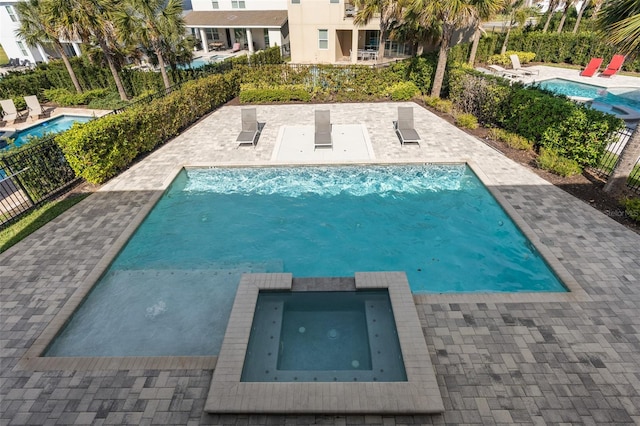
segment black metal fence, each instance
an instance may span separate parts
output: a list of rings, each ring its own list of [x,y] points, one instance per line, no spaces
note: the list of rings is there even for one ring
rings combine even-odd
[[[613,141],[607,146],[604,154],[598,166],[591,169],[595,174],[604,178],[609,178],[616,166],[623,149],[630,139],[634,129],[632,128],[626,127],[615,134]],[[636,162],[636,164],[627,182],[627,187],[628,187],[636,192],[640,193],[640,157]]]
[[[4,228],[19,217],[48,201],[71,189],[79,180],[68,163],[61,149],[55,142],[54,137],[50,137],[5,155],[0,158],[0,215],[0,229]]]

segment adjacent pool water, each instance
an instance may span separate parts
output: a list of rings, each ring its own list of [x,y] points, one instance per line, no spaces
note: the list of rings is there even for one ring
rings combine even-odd
[[[247,272],[290,272],[297,277],[332,276],[353,276],[356,271],[405,271],[413,293],[567,291],[535,250],[467,165],[423,165],[413,166],[192,169],[181,172],[103,276],[46,354],[50,356],[199,355],[218,354],[241,273]]]
[[[593,99],[594,101],[612,105],[622,105],[631,108],[640,112],[640,88],[610,88],[571,81],[563,79],[556,78],[535,83],[538,87],[560,94],[567,96]]]
[[[95,117],[68,115],[62,115],[51,119],[17,132],[10,136],[14,141],[13,146],[18,147],[28,143],[33,138],[41,137],[49,133],[58,133],[69,129],[75,123],[84,123],[93,119]],[[11,146],[9,144],[6,149]]]
[[[241,378],[243,382],[384,381],[407,381],[388,290],[370,291],[294,292],[259,292]]]

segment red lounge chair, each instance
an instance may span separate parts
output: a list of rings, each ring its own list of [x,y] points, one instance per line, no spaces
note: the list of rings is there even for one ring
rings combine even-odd
[[[614,55],[606,69],[598,76],[605,77],[610,77],[616,74],[621,68],[624,62],[625,58],[623,55]]]
[[[603,58],[592,58],[586,67],[580,74],[580,76],[591,77],[598,71],[603,61]]]

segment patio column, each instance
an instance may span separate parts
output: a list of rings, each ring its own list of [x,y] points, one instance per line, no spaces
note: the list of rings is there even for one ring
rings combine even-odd
[[[205,53],[209,53],[207,37],[206,32],[204,28],[199,28],[200,36],[202,42],[202,46]]]
[[[78,43],[74,42],[72,44],[71,42],[74,51],[76,55],[76,56],[80,57],[82,55],[80,47]]]
[[[248,49],[250,53],[254,53],[254,51],[252,33],[251,29],[247,28],[246,31],[247,39]]]
[[[350,60],[352,64],[353,63],[357,63],[358,39],[358,29],[353,29],[352,32],[351,56]]]
[[[45,63],[49,63],[49,59],[48,56],[41,45],[42,44],[37,44],[36,47],[42,59]]]

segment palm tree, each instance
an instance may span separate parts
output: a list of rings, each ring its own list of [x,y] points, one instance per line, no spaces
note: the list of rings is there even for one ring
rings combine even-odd
[[[584,0],[582,6],[578,12],[577,18],[572,32],[576,34],[579,27],[584,12],[589,5],[590,4],[590,0]]]
[[[184,33],[185,25],[182,16],[183,9],[181,0],[126,0],[122,9],[116,15],[116,22],[123,40],[127,42],[137,41],[151,49],[157,57],[158,63],[163,80],[165,88],[172,87],[166,69],[166,53],[164,48],[173,44],[174,39]]]
[[[569,11],[571,7],[574,4],[575,0],[565,0],[565,5],[561,19],[557,29],[557,33],[561,33],[564,26],[565,21]]]
[[[546,33],[553,15],[558,5],[560,0],[550,0],[549,5],[547,12],[547,18],[544,26],[542,32]]]
[[[354,20],[355,25],[366,25],[375,17],[380,16],[378,55],[378,59],[382,59],[384,55],[384,47],[387,36],[393,24],[399,21],[402,15],[402,11],[406,1],[404,0],[353,0],[357,10]]]
[[[121,99],[126,101],[128,98],[118,72],[113,53],[117,48],[116,30],[111,17],[119,4],[119,0],[48,0],[47,14],[57,26],[63,29],[74,38],[78,38],[87,43],[95,42],[103,52],[106,61],[113,77]]]
[[[477,50],[481,36],[481,28],[480,28],[482,21],[490,20],[505,3],[505,0],[486,0],[488,1],[478,2],[477,15],[474,23],[475,25],[475,29],[468,62],[473,67]]]
[[[80,85],[66,53],[58,36],[60,32],[43,13],[40,0],[29,0],[25,1],[17,2],[14,6],[18,13],[20,22],[20,26],[15,34],[24,39],[27,44],[34,46],[45,43],[50,43],[61,57],[73,84],[77,92],[81,94],[82,90]]]
[[[430,28],[435,20],[442,29],[438,56],[438,60],[431,92],[431,97],[439,97],[444,79],[448,54],[452,42],[452,38],[456,30],[468,26],[476,20],[480,9],[480,4],[487,0],[412,0],[405,15],[405,19],[410,21],[416,20],[422,25]]]
[[[614,0],[606,3],[598,15],[596,22],[606,40],[617,48],[620,53],[636,57],[640,51],[640,3],[636,0]],[[617,195],[622,194],[626,186],[627,181],[640,155],[640,124],[635,129],[620,155],[618,163],[604,188],[605,191]]]
[[[506,52],[510,34],[512,28],[516,23],[520,27],[522,27],[526,21],[528,17],[535,13],[532,8],[527,7],[525,4],[525,0],[515,0],[505,9],[508,14],[509,22],[508,22],[506,35],[501,49],[501,54],[505,54]]]

